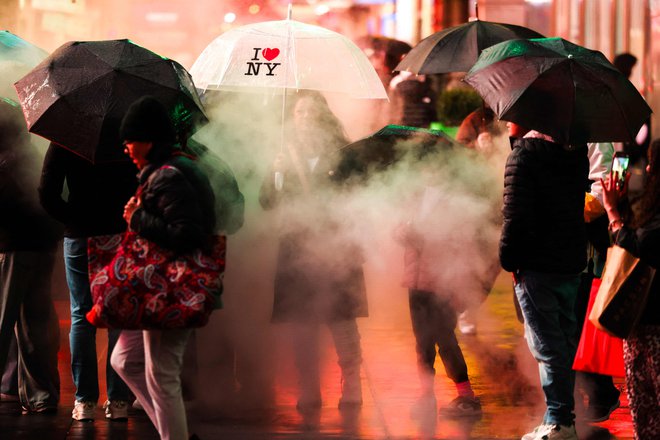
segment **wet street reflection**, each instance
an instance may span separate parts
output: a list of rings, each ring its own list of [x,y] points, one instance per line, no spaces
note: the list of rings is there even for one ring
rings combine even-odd
[[[254,392],[251,387],[263,387],[258,383],[244,383],[234,396],[226,396],[229,403],[217,406],[202,404],[209,396],[199,396],[227,380],[222,369],[215,369],[216,382],[202,382],[195,401],[187,402],[192,430],[202,439],[483,439],[517,439],[540,423],[544,408],[535,365],[522,337],[522,325],[516,320],[509,275],[502,272],[493,291],[479,310],[476,335],[459,335],[475,392],[482,402],[483,415],[479,417],[455,419],[443,414],[443,409],[455,396],[455,386],[445,375],[440,359],[436,361],[435,399],[420,396],[413,337],[407,310],[407,296],[390,296],[386,307],[373,300],[370,305],[372,318],[359,320],[363,350],[362,381],[364,402],[362,407],[337,408],[341,393],[340,370],[331,346],[322,354],[322,376],[323,406],[316,410],[297,411],[296,406],[298,392],[294,366],[286,355],[286,344],[278,340],[277,349],[284,352],[273,365],[261,365],[273,370],[272,397],[247,405],[244,393]],[[0,403],[1,439],[158,439],[157,434],[142,411],[132,410],[128,424],[104,421],[100,409],[97,419],[90,423],[75,422],[70,419],[70,408],[73,398],[67,344],[68,320],[60,319],[63,338],[60,359],[63,394],[57,415],[20,415],[20,406],[9,402]],[[629,409],[623,392],[621,408],[615,411],[609,421],[598,424],[577,423],[578,437],[583,440],[611,439],[632,440]],[[99,358],[104,359],[104,331],[98,331]],[[58,302],[59,317],[66,317],[67,302]],[[104,365],[99,362],[99,376],[104,378]],[[616,379],[617,386],[623,390],[623,380]],[[371,280],[372,285],[378,288],[378,280]],[[100,384],[104,400],[105,384]]]

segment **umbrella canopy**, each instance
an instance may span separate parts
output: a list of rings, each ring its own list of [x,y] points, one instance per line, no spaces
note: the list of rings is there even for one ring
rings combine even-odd
[[[514,122],[528,129],[534,129],[552,137],[559,143],[568,143],[625,141],[633,139],[652,111],[632,83],[613,66],[602,53],[584,48],[559,38],[548,39],[514,40],[501,43],[484,50],[478,61],[466,76],[465,81],[477,90],[488,105],[493,109],[500,119]]]
[[[0,96],[8,97],[18,102],[18,97],[13,86],[14,82],[18,80],[48,56],[47,52],[8,31],[0,31]]]
[[[341,181],[351,177],[369,178],[370,173],[383,171],[409,154],[416,154],[418,158],[430,153],[440,150],[454,148],[457,144],[453,139],[441,131],[398,125],[388,125],[372,134],[349,144],[338,150],[339,158],[333,178]]]
[[[289,19],[263,22],[238,27],[220,35],[207,46],[189,70],[197,86],[203,89],[242,91],[248,88],[267,88],[280,94],[284,89],[306,89],[328,92],[344,93],[356,98],[387,98],[386,92],[375,70],[367,57],[359,47],[343,35],[324,28]]]
[[[6,30],[0,31],[0,62],[10,61],[22,64],[31,68],[35,66],[48,56],[47,52],[31,43]]]
[[[542,34],[521,26],[477,20],[442,30],[427,37],[418,43],[401,61],[396,67],[396,71],[408,71],[418,74],[434,74],[454,72],[467,72],[475,63],[483,50],[493,45],[507,40],[523,38],[543,38]]]
[[[167,107],[178,131],[192,132],[198,123],[208,121],[189,73],[177,62],[159,55],[124,39],[124,40],[85,41],[68,42],[59,48],[15,84],[29,131],[39,135],[68,149],[95,163],[126,159],[117,132],[122,118],[131,104],[144,95],[152,95]]]

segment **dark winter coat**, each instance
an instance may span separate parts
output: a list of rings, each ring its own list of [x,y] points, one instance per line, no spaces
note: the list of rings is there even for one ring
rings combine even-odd
[[[35,146],[28,144],[9,145],[3,141],[0,150],[0,252],[54,250],[63,233],[61,225],[47,215],[39,203],[37,190],[40,164]]]
[[[66,237],[84,237],[120,233],[126,230],[126,222],[122,217],[124,207],[137,188],[137,168],[130,161],[99,164],[94,164],[62,147],[51,143],[44,159],[39,190],[40,201],[45,210],[54,218],[64,224]]]
[[[274,291],[274,301],[272,318],[274,322],[303,321],[335,321],[367,316],[368,312],[365,282],[362,266],[363,260],[359,247],[349,239],[342,235],[342,225],[332,217],[341,214],[329,207],[337,184],[333,180],[335,163],[332,157],[320,157],[313,171],[304,163],[304,170],[309,186],[309,194],[305,193],[299,178],[291,163],[285,165],[282,190],[276,191],[274,183],[274,173],[269,173],[263,183],[260,192],[260,203],[264,209],[280,208],[282,216]]]
[[[131,218],[130,227],[140,235],[167,249],[184,252],[199,248],[206,248],[210,245],[216,222],[215,217],[215,199],[207,177],[190,158],[183,156],[173,156],[161,162],[151,163],[142,169],[138,177],[140,186],[137,193],[142,205],[136,210]]]
[[[577,274],[586,267],[586,237],[584,217],[585,182],[588,177],[589,165],[586,147],[566,147],[543,139],[523,138],[515,140],[505,168],[503,223],[499,254],[502,267],[511,272],[523,269],[547,273]]]
[[[229,165],[207,147],[199,142],[189,139],[186,146],[186,152],[189,152],[196,157],[196,162],[200,168],[208,177],[216,199],[216,230],[223,231],[228,234],[232,234],[236,232],[243,226],[244,220],[244,207],[245,203],[243,194],[241,193],[235,176]]]
[[[635,230],[625,226],[621,228],[616,237],[616,244],[624,248],[647,264],[660,271],[660,212],[644,225]],[[650,288],[648,300],[643,314],[639,323],[643,325],[660,325],[660,276],[657,271]]]

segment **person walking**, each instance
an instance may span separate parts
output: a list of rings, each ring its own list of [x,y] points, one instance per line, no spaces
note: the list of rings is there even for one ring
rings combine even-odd
[[[59,348],[59,325],[51,293],[51,280],[55,264],[55,253],[62,236],[62,227],[44,212],[39,203],[37,189],[39,175],[33,171],[39,166],[37,149],[31,143],[20,110],[8,102],[0,99],[0,213],[0,311],[0,371],[8,373],[6,379],[17,383],[5,383],[3,377],[3,400],[18,399],[25,413],[51,413],[57,410],[60,394],[60,379],[58,371],[57,356]],[[12,367],[7,360],[14,355],[16,364]],[[18,396],[8,395],[15,388]],[[17,375],[11,374],[13,368]]]
[[[129,227],[139,235],[166,249],[181,253],[210,246],[215,229],[215,198],[208,179],[191,158],[181,153],[177,146],[174,127],[164,106],[153,97],[146,96],[133,103],[122,120],[120,131],[127,153],[140,171],[138,176],[139,190],[125,205],[123,216]],[[123,330],[112,352],[111,365],[129,386],[163,440],[188,440],[188,429],[181,384],[181,374],[185,350],[193,329],[184,328],[161,330]]]
[[[362,405],[361,369],[362,355],[359,331],[356,318],[367,316],[367,301],[360,248],[346,234],[331,205],[337,189],[333,179],[335,162],[334,153],[348,143],[341,124],[319,92],[299,91],[295,97],[292,113],[293,132],[288,148],[289,156],[279,155],[262,185],[259,198],[262,207],[266,210],[278,208],[282,214],[274,289],[272,320],[277,323],[292,323],[296,366],[300,377],[300,394],[297,404],[299,410],[319,409],[322,404],[319,364],[319,332],[321,324],[327,324],[332,334],[342,374],[342,393],[339,403],[340,408]]]
[[[660,437],[660,352],[660,279],[656,273],[652,282],[647,302],[639,322],[630,335],[624,339],[624,362],[626,377],[626,387],[636,440],[656,439]],[[648,164],[646,168],[648,179],[640,199],[638,213],[634,218],[624,219],[619,211],[618,204],[625,192],[625,184],[622,190],[618,189],[612,173],[602,182],[604,204],[614,242],[656,269],[660,268],[660,139],[655,139],[648,149]]]
[[[514,274],[515,283],[514,288],[524,319],[525,336],[530,350],[538,362],[541,384],[545,397],[546,409],[542,424],[524,436],[521,440],[578,440],[574,423],[574,387],[575,375],[572,365],[577,345],[577,329],[574,307],[582,270],[586,267],[586,235],[584,217],[585,183],[588,177],[589,163],[585,146],[562,145],[543,133],[531,130],[521,138],[515,139],[505,167],[503,222],[499,254],[503,269]],[[509,122],[510,134],[513,138],[519,126]]]
[[[96,339],[96,328],[87,321],[85,316],[92,306],[88,269],[87,237],[120,233],[126,230],[126,224],[122,217],[123,207],[137,187],[136,168],[130,161],[94,164],[55,143],[51,143],[44,158],[39,189],[40,202],[49,215],[64,224],[63,250],[66,278],[70,294],[71,326],[69,336],[71,356],[71,369],[75,390],[75,400],[71,418],[81,421],[94,420],[99,396]],[[109,356],[118,338],[119,330],[108,329],[108,355],[106,361],[106,375],[107,399],[103,405],[105,417],[111,420],[126,420],[128,416],[128,403],[131,398],[129,389],[110,365]]]

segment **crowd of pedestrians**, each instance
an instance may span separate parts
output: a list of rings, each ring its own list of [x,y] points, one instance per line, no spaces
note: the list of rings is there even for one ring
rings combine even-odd
[[[120,136],[130,161],[93,164],[53,142],[42,164],[35,164],[19,110],[0,100],[0,206],[3,212],[0,228],[0,367],[4,367],[3,396],[15,395],[26,413],[54,412],[59,404],[58,327],[50,291],[56,249],[61,239],[71,308],[70,348],[75,397],[71,418],[80,421],[93,421],[100,396],[97,366],[96,327],[86,318],[92,307],[87,238],[132,231],[178,254],[206,248],[216,232],[235,233],[243,223],[244,199],[226,163],[221,179],[201,159],[209,150],[176,130],[165,107],[151,96],[132,104],[121,123]],[[616,145],[608,143],[581,145],[562,144],[546,134],[508,123],[511,149],[505,166],[502,215],[492,223],[500,230],[498,264],[489,264],[477,290],[489,291],[501,267],[511,275],[529,349],[537,362],[546,408],[542,423],[522,440],[561,439],[576,440],[576,389],[587,394],[586,420],[603,421],[620,405],[620,393],[609,376],[577,374],[572,367],[592,280],[600,276],[607,247],[613,242],[657,268],[660,222],[660,143],[617,146],[631,151],[646,167],[646,181],[633,209],[621,210],[627,187],[616,186],[608,167]],[[366,283],[362,267],[366,259],[358,243],[341,232],[348,227],[331,209],[347,187],[335,178],[334,167],[348,139],[343,126],[320,92],[298,91],[288,105],[286,140],[261,184],[258,201],[263,210],[280,210],[272,323],[289,324],[300,388],[297,407],[301,412],[318,410],[323,404],[318,346],[320,329],[326,325],[332,335],[341,372],[340,408],[362,406],[362,350],[357,318],[368,316]],[[444,215],[437,168],[422,154],[417,176],[423,180],[420,191],[410,195],[404,212],[410,217],[395,230],[394,237],[404,250],[404,274],[417,355],[422,402],[435,404],[434,387],[436,352],[456,389],[456,397],[443,412],[452,417],[479,417],[484,409],[474,389],[455,330],[460,316],[469,306],[461,301],[461,286],[433,275],[434,256],[446,250],[446,237],[435,239],[438,218]],[[185,351],[194,329],[176,329],[109,329],[104,414],[110,420],[126,420],[130,405],[141,405],[163,439],[190,439],[181,382]],[[660,281],[654,280],[642,320],[625,343],[626,385],[637,439],[660,438],[659,404],[660,323],[657,315]],[[436,116],[428,78],[389,77],[398,123],[425,128]],[[467,118],[458,136],[466,147],[483,151],[501,128],[486,105]],[[585,196],[601,207],[598,213],[585,211]],[[482,243],[487,262],[498,259],[486,243]]]

